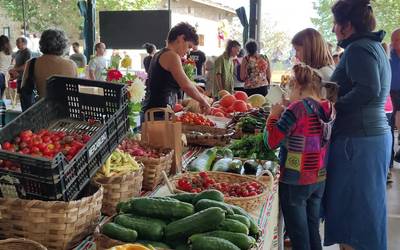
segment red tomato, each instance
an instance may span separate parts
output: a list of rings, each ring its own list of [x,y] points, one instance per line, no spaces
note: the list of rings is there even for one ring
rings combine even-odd
[[[238,100],[233,103],[233,110],[236,112],[246,112],[248,110],[247,105],[247,103],[241,100]]]
[[[7,141],[2,144],[2,149],[4,150],[8,150],[12,148],[12,144],[9,142]]]
[[[225,95],[220,101],[220,105],[227,108],[231,106],[236,100],[236,98],[232,95]]]
[[[241,91],[236,91],[234,94],[234,95],[237,100],[241,100],[247,102],[248,96],[245,92]]]

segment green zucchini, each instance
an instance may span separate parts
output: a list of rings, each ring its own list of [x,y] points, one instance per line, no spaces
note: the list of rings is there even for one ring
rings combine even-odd
[[[170,249],[172,248],[168,245],[162,242],[150,241],[143,240],[139,240],[135,243],[139,243],[148,247],[151,246],[154,248],[169,249]]]
[[[250,228],[250,221],[246,216],[234,214],[235,215],[230,215],[225,218],[230,219],[236,220],[244,224],[248,228]]]
[[[238,233],[242,233],[248,235],[249,233],[249,229],[242,223],[238,221],[230,219],[226,219],[218,226],[218,230],[225,231],[233,232]]]
[[[234,205],[230,205],[235,214],[242,215],[246,217],[250,220],[249,234],[254,237],[255,237],[257,241],[260,235],[261,235],[261,231],[257,223],[251,215],[250,215],[242,208]]]
[[[218,207],[224,210],[227,214],[228,215],[232,215],[234,214],[233,211],[229,205],[223,202],[216,201],[208,199],[200,199],[195,205],[195,211],[197,212],[213,207]]]
[[[220,223],[224,221],[225,217],[225,212],[220,208],[214,207],[199,212],[187,217],[173,222],[167,225],[165,232],[165,237],[168,241],[172,241],[177,240],[183,238],[185,239],[192,235],[197,233],[201,233],[209,231],[214,230],[218,227]]]
[[[224,147],[220,147],[218,148],[217,149],[217,157],[220,158],[228,158],[233,159],[233,152],[228,148]]]
[[[224,194],[221,192],[217,190],[206,190],[199,193],[194,197],[194,198],[192,203],[195,204],[199,201],[203,199],[207,199],[212,200],[223,202],[224,200]]]
[[[137,233],[135,230],[129,229],[115,223],[110,222],[104,225],[101,229],[101,233],[109,237],[109,238],[125,242],[135,242],[137,238]]]
[[[178,201],[174,199],[168,200],[163,199],[145,198],[136,198],[130,200],[129,213],[135,214],[147,217],[156,218],[167,219],[178,218],[176,219],[184,218],[193,214],[194,212],[194,208],[192,204],[187,203]]]
[[[206,150],[202,153],[194,160],[189,164],[188,169],[189,171],[196,172],[210,171],[211,170],[211,166],[216,157],[217,148],[212,148]]]
[[[199,194],[193,193],[181,193],[177,194],[169,196],[168,197],[178,200],[182,202],[191,203],[192,205],[193,201],[193,199]]]
[[[241,174],[242,170],[242,164],[241,160],[234,160],[229,164],[228,168],[228,172],[237,174]]]
[[[257,173],[259,164],[253,159],[250,159],[245,161],[243,167],[244,165],[244,173],[247,175],[256,175]]]
[[[138,238],[142,240],[161,241],[164,235],[164,231],[166,224],[164,221],[157,219],[143,217],[125,214],[122,214],[115,217],[114,222],[124,227],[134,230],[138,233]]]
[[[215,237],[204,236],[202,237],[195,237],[191,243],[191,249],[194,250],[241,250],[235,245],[227,240]]]
[[[215,163],[212,168],[212,171],[223,172],[228,172],[230,164],[232,163],[232,159],[230,158],[222,158]]]
[[[213,232],[209,232],[201,234],[197,234],[190,237],[189,240],[191,243],[196,237],[207,236],[208,236],[220,238],[227,240],[234,244],[242,250],[246,250],[250,249],[256,245],[256,240],[252,237],[245,235],[247,234],[229,232],[227,231],[211,231]]]

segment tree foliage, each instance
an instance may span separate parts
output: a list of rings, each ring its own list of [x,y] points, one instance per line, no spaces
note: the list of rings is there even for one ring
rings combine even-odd
[[[284,58],[288,58],[291,47],[291,41],[289,36],[286,32],[276,29],[277,24],[269,21],[272,19],[266,16],[262,19],[261,34],[261,45],[262,53],[267,55],[271,60],[278,59],[280,60]]]
[[[372,3],[373,8],[377,21],[377,29],[382,29],[386,31],[389,35],[384,38],[387,43],[390,39],[390,33],[400,26],[399,19],[400,21],[400,0],[374,0],[370,3]],[[314,10],[316,11],[317,17],[311,19],[312,22],[325,38],[328,42],[336,43],[336,39],[334,34],[332,32],[333,20],[333,16],[331,12],[331,6],[334,4],[335,0],[315,0],[313,4],[314,4]]]

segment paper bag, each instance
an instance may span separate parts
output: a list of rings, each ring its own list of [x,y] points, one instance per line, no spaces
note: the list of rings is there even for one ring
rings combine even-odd
[[[172,162],[171,174],[180,173],[182,168],[182,160],[183,144],[181,139],[182,135],[182,126],[181,122],[176,122],[176,117],[174,113],[171,109],[165,108],[156,108],[150,109],[145,113],[145,120],[142,126],[142,141],[150,145],[157,147],[173,149],[174,151],[173,164]],[[155,114],[163,114],[163,120],[155,119]]]

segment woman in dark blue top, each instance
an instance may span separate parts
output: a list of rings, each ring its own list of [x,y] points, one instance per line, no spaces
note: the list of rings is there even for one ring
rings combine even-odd
[[[334,25],[333,30],[341,47],[346,49],[330,80],[337,82],[340,88],[336,105],[337,115],[328,157],[325,203],[325,245],[340,244],[343,249],[372,250],[387,250],[386,180],[391,153],[391,145],[392,141],[390,129],[384,110],[384,104],[389,93],[391,77],[390,65],[381,43],[386,32],[371,32],[375,29],[376,23],[372,8],[369,0],[341,0],[336,2],[332,9],[334,17]]]

